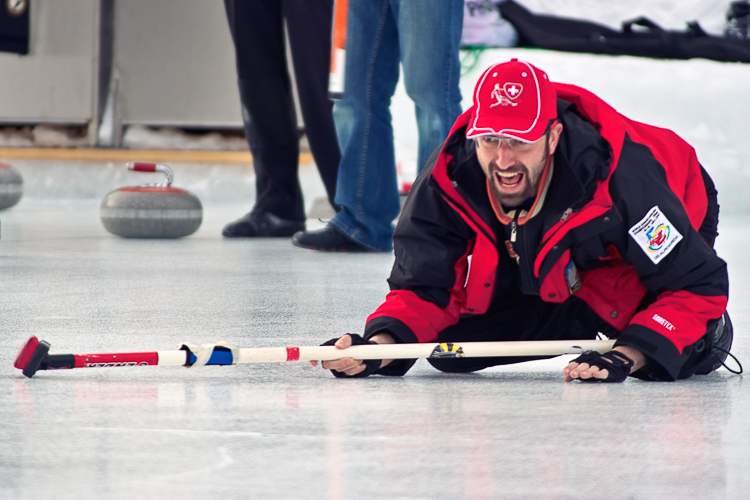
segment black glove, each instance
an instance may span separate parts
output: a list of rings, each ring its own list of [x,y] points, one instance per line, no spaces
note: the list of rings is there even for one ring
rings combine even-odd
[[[607,378],[603,379],[598,379],[593,377],[586,379],[578,379],[584,382],[623,382],[630,373],[630,370],[634,364],[633,360],[621,352],[614,349],[603,354],[593,351],[587,351],[571,362],[586,363],[590,366],[595,366],[601,369],[605,369],[609,372]]]
[[[383,360],[363,360],[366,367],[362,372],[354,375],[348,375],[340,371],[332,370],[331,371],[336,378],[361,378],[366,377],[374,373],[380,366]],[[359,345],[378,344],[375,342],[369,341],[357,334],[348,333],[347,335],[351,336],[352,340],[352,345]],[[333,346],[339,339],[338,337],[321,344],[323,346]]]

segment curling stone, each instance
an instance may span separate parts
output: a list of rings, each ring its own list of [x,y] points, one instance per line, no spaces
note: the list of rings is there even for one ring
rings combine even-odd
[[[23,192],[23,179],[20,173],[10,165],[0,162],[0,210],[11,207],[18,203],[22,196]]]
[[[162,172],[167,176],[163,183],[119,188],[106,195],[100,206],[100,218],[106,230],[115,235],[128,238],[180,238],[194,233],[199,227],[202,221],[202,206],[200,200],[187,190],[171,187],[173,176],[171,169],[162,164],[136,162],[127,164],[128,169],[139,172]]]

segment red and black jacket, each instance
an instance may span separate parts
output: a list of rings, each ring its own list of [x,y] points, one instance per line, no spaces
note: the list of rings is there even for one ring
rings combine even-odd
[[[418,177],[407,199],[394,234],[395,263],[389,282],[391,290],[383,304],[368,318],[365,333],[368,338],[381,330],[390,332],[398,342],[434,342],[439,331],[458,322],[462,314],[484,314],[514,279],[524,294],[537,295],[546,302],[560,303],[573,296],[585,301],[617,334],[617,344],[633,346],[645,354],[650,368],[661,378],[676,379],[685,360],[683,350],[705,335],[708,321],[719,318],[726,309],[728,289],[727,266],[712,249],[718,221],[718,207],[714,185],[699,163],[693,149],[673,132],[627,119],[590,92],[571,85],[555,84],[558,95],[558,115],[565,128],[554,156],[554,171],[541,211],[518,229],[514,249],[520,260],[511,259],[503,246],[509,229],[500,223],[491,208],[486,189],[486,180],[477,161],[472,142],[464,138],[470,110],[458,118],[447,141]],[[656,264],[630,234],[649,213],[659,213],[681,237]]]

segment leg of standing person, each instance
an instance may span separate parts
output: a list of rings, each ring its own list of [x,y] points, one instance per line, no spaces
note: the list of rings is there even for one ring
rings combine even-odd
[[[427,0],[400,0],[397,17],[405,90],[415,104],[418,135],[418,149],[417,168],[421,171],[432,152],[445,141],[455,120],[461,114],[460,70],[459,48],[463,26],[464,0],[442,0],[438,2]]]
[[[344,95],[334,106],[334,115],[342,156],[338,178],[336,203],[342,208],[324,230],[296,234],[292,240],[296,245],[311,249],[355,251],[374,250],[388,251],[391,247],[392,221],[399,212],[392,125],[389,105],[399,77],[399,60],[398,35],[390,0],[349,0],[348,11]]]
[[[241,219],[227,225],[223,232],[224,236],[290,236],[295,232],[304,229],[304,210],[298,177],[299,137],[291,84],[287,69],[282,10],[280,0],[225,0],[225,7],[235,48],[237,72],[245,132],[252,155],[256,177],[256,201],[253,210]]]
[[[350,0],[348,14],[344,97],[335,105],[334,114],[342,153],[336,201],[343,208],[330,222],[339,232],[363,247],[387,252],[391,247],[390,235],[393,220],[399,212],[392,121],[390,105],[398,81],[400,57],[396,22],[390,0]]]
[[[425,0],[350,0],[348,21],[346,75],[344,97],[335,107],[335,117],[342,153],[336,201],[342,208],[325,230],[298,234],[292,239],[296,245],[312,249],[353,251],[364,250],[389,251],[392,247],[393,222],[400,209],[397,185],[391,116],[389,107],[399,75],[398,62],[402,60],[402,48],[409,50],[408,61],[411,77],[408,82],[410,95],[417,97],[417,114],[420,125],[420,157],[420,161],[427,161],[421,150],[430,152],[445,139],[454,119],[460,112],[458,47],[463,6],[453,9],[454,0],[436,3]],[[455,57],[455,64],[446,64],[449,57]],[[420,69],[428,73],[415,76]],[[454,55],[437,54],[444,50]]]
[[[285,0],[282,7],[288,30],[289,39],[297,85],[297,90],[306,133],[312,154],[327,194],[329,202],[336,210],[335,197],[338,171],[341,157],[332,111],[333,103],[328,97],[328,87],[331,46],[331,36],[333,16],[333,0]]]

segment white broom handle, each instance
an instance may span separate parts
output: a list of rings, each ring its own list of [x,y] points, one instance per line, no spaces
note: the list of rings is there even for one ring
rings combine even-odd
[[[339,349],[334,346],[322,346],[263,348],[240,348],[237,363],[299,361],[319,361],[332,360],[350,357],[356,359],[404,359],[448,357],[497,357],[520,356],[552,356],[568,354],[578,354],[591,349],[602,353],[611,350],[615,340],[567,340],[565,341],[508,341],[451,343],[461,348],[462,356],[451,356],[447,353],[442,356],[433,354],[441,343],[403,344],[355,345],[345,349]]]

